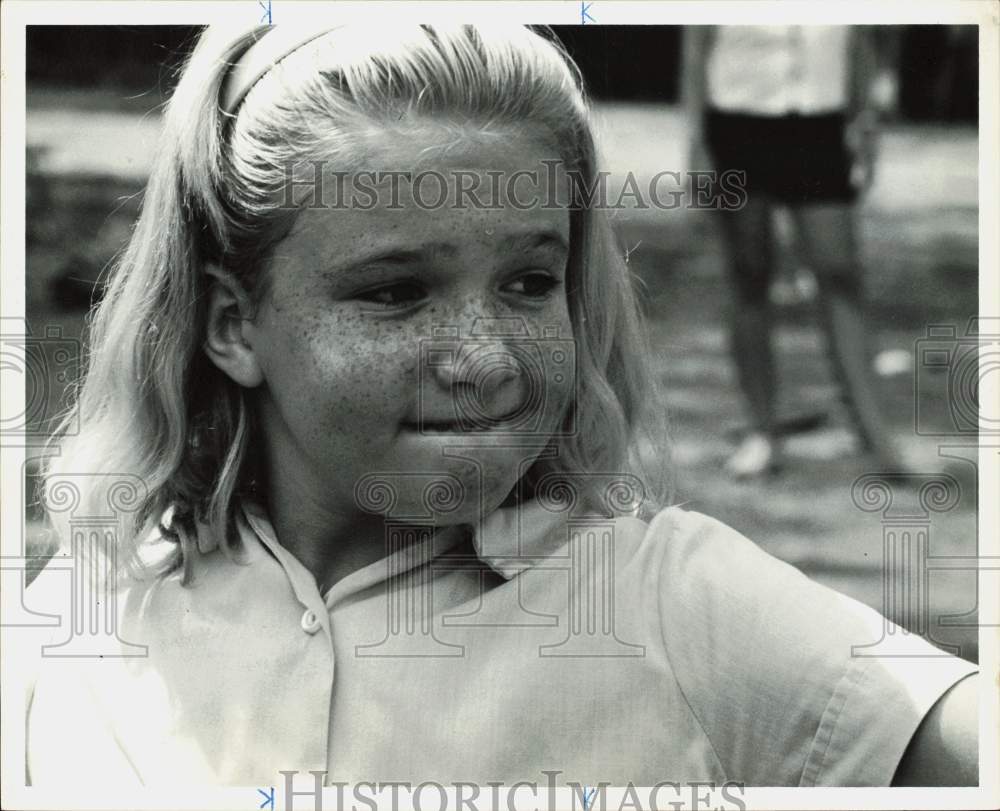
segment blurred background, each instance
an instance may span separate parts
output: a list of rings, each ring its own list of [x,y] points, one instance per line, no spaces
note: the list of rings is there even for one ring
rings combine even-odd
[[[891,525],[884,513],[863,511],[852,499],[852,483],[879,468],[859,447],[844,415],[817,325],[814,282],[798,258],[792,234],[778,211],[781,266],[771,297],[780,315],[776,339],[783,414],[814,416],[810,429],[788,438],[786,470],[776,476],[744,482],[727,478],[721,466],[745,423],[727,347],[723,313],[728,295],[717,223],[711,211],[630,209],[613,213],[621,247],[642,285],[657,367],[664,380],[673,431],[678,502],[727,522],[811,576],[883,611],[883,533]],[[129,237],[156,143],[160,112],[198,28],[32,26],[27,33],[27,319],[31,335],[40,340],[44,374],[28,381],[28,431],[35,440],[45,437],[79,366],[57,350],[85,338],[85,315],[100,291],[100,278]],[[955,421],[947,394],[949,370],[922,368],[919,343],[933,324],[956,330],[944,346],[957,348],[978,308],[977,28],[941,25],[884,27],[884,63],[891,66],[892,94],[875,183],[860,205],[866,290],[880,391],[896,430],[931,462]],[[579,64],[593,96],[605,167],[619,180],[627,171],[645,179],[660,171],[686,171],[688,125],[680,101],[681,27],[555,27],[556,32]],[[928,578],[933,642],[960,647],[960,655],[976,659],[977,580],[974,571],[932,571]],[[952,510],[926,515],[931,555],[976,555],[976,468],[956,458],[948,469],[960,484],[961,498]],[[52,546],[35,504],[26,504],[28,553],[41,554]],[[920,516],[922,508],[917,488],[900,488],[892,509]]]

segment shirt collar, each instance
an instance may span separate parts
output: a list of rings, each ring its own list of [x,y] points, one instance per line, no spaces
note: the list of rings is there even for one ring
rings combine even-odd
[[[473,542],[477,556],[493,570],[508,580],[552,554],[569,540],[565,531],[566,513],[553,511],[545,507],[536,499],[518,505],[497,509],[475,526]]]
[[[477,557],[507,581],[550,555],[568,541],[564,530],[566,515],[562,512],[553,512],[536,500],[496,510],[472,527],[472,541]],[[453,527],[437,533],[433,538],[392,554],[353,573],[332,588],[328,594],[349,588],[353,591],[378,582],[388,575],[396,575],[422,564],[451,549],[464,537],[467,527]],[[248,532],[262,544],[291,575],[296,593],[306,588],[302,573],[308,571],[279,541],[263,505],[250,501],[244,501],[238,523],[241,536]],[[308,574],[314,588],[315,580]]]

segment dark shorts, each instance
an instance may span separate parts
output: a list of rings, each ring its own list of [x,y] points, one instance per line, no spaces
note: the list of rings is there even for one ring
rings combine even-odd
[[[781,203],[793,205],[821,202],[851,203],[858,194],[850,182],[852,160],[845,143],[845,116],[841,113],[807,116],[792,115],[776,117],[759,116],[710,110],[705,113],[706,141],[718,171],[737,170],[746,172],[747,196],[766,195]]]

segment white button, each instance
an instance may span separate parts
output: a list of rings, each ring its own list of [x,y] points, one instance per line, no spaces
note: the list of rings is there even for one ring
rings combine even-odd
[[[311,635],[316,633],[321,627],[319,619],[314,611],[309,609],[303,613],[301,620],[301,626],[304,631]]]

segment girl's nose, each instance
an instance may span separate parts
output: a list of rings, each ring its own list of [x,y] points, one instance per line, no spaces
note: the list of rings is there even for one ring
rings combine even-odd
[[[505,343],[497,341],[477,341],[473,339],[462,342],[452,350],[445,353],[440,353],[431,366],[441,384],[447,387],[462,384],[474,387],[478,390],[487,390],[503,384],[521,375],[523,371],[521,362],[516,355]]]
[[[520,406],[524,396],[524,363],[515,350],[504,342],[472,339],[463,341],[450,352],[442,353],[431,366],[440,386],[450,391],[456,405],[473,413],[463,414],[464,417],[474,421],[478,418],[496,419],[516,411]]]

